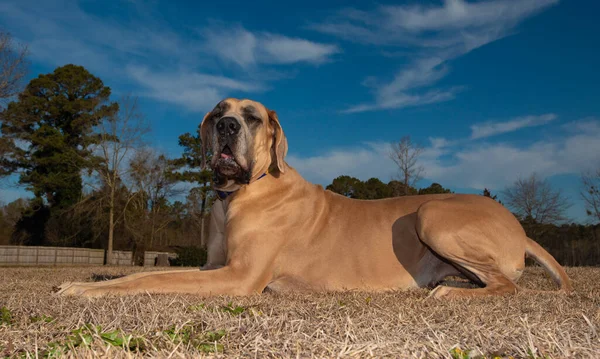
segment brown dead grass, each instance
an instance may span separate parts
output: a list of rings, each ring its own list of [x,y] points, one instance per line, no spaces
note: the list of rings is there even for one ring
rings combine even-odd
[[[92,299],[54,296],[51,289],[65,281],[87,281],[152,269],[135,268],[74,267],[70,268],[0,268],[0,308],[4,307],[11,313],[12,321],[0,325],[0,357],[43,357],[54,344],[65,348],[62,357],[202,357],[215,355],[211,350],[217,348],[219,357],[328,357],[451,358],[449,350],[455,347],[470,351],[470,356],[533,358],[600,358],[600,268],[567,268],[568,273],[574,282],[575,294],[568,296],[551,293],[520,293],[513,296],[458,300],[426,300],[427,290],[386,293],[365,293],[283,294],[267,293],[246,298],[219,297],[205,299],[184,295],[141,295]],[[527,268],[520,284],[526,288],[555,290],[554,286],[540,267]],[[101,333],[118,333],[131,334],[141,350],[128,350],[106,343]],[[72,330],[81,328],[86,324],[101,325],[101,329],[86,332],[91,343],[72,348],[67,346]],[[224,329],[226,336],[212,343],[210,334]]]

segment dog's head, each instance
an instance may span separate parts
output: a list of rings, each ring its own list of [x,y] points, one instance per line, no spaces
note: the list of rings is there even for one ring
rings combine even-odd
[[[212,157],[209,164],[214,172],[214,185],[218,188],[229,188],[233,185],[239,185],[246,184],[266,171],[284,173],[286,168],[284,160],[287,150],[287,141],[275,111],[270,110],[260,103],[251,100],[229,98],[219,102],[212,111],[206,114],[201,124],[201,136],[204,152],[210,150]]]

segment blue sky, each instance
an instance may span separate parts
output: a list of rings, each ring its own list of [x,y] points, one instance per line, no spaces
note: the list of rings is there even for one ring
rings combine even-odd
[[[518,0],[389,2],[385,1],[221,2],[184,1],[0,0],[0,26],[31,48],[31,78],[68,63],[81,64],[111,87],[116,98],[128,92],[140,97],[143,111],[153,125],[152,145],[174,157],[180,153],[176,138],[182,133],[195,131],[204,114],[221,99],[228,96],[252,98],[277,111],[289,141],[288,162],[311,182],[327,185],[336,175],[349,174],[364,180],[374,176],[388,182],[397,171],[386,154],[389,144],[407,134],[426,148],[420,160],[426,171],[421,187],[435,181],[458,192],[480,193],[485,186],[497,193],[518,178],[535,171],[572,198],[571,217],[582,222],[586,217],[579,196],[579,172],[600,164],[600,72],[596,66],[600,61],[600,26],[596,20],[600,7],[598,1]],[[4,202],[23,192],[8,185],[1,189]]]

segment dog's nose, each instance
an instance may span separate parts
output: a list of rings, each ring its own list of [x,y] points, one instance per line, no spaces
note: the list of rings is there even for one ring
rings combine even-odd
[[[231,117],[222,117],[218,122],[216,127],[219,134],[223,136],[228,135],[234,135],[238,133],[241,126],[240,124],[235,118]]]

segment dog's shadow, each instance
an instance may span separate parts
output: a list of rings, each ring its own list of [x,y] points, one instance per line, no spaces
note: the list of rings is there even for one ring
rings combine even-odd
[[[110,280],[119,278],[127,276],[124,274],[119,275],[101,274],[97,274],[95,273],[91,275],[90,278],[93,282],[98,282]]]
[[[392,226],[392,245],[396,258],[419,285],[419,286],[432,289],[440,285],[462,288],[479,288],[485,286],[474,274],[442,257],[422,242],[414,230],[417,217],[417,212],[413,212],[397,219]],[[442,273],[446,272],[446,276],[428,272],[423,266],[431,265],[431,263],[438,266],[444,263],[455,268],[455,270],[441,269]],[[432,262],[435,257],[441,262],[439,263]],[[428,251],[431,253],[428,257],[424,251]],[[427,260],[422,264],[419,262],[425,259]],[[454,271],[458,272],[455,274],[449,274]],[[415,250],[422,251],[416,254]]]

